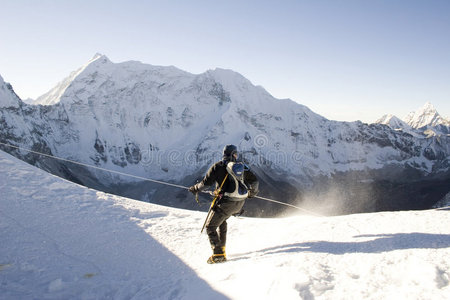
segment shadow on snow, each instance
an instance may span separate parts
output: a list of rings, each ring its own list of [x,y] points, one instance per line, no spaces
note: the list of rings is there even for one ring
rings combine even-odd
[[[146,232],[136,223],[135,218],[144,219],[163,217],[166,213],[162,212],[141,212],[124,208],[111,200],[111,196],[100,194],[50,176],[41,176],[41,171],[32,170],[24,164],[17,164],[13,173],[9,167],[5,172],[0,172],[0,189],[3,195],[0,199],[0,239],[2,243],[0,250],[0,268],[1,275],[0,294],[9,299],[44,298],[61,299],[75,298],[80,299],[175,299],[179,298],[192,299],[229,299],[215,290],[192,269]],[[0,166],[13,164],[0,156]]]
[[[356,253],[380,253],[398,250],[417,249],[429,249],[450,248],[450,234],[435,234],[412,232],[414,233],[380,234],[371,234],[354,236],[355,239],[364,238],[373,238],[372,240],[345,242],[315,241],[309,242],[287,244],[263,249],[253,252],[238,254],[236,258],[230,260],[237,260],[249,258],[251,254],[270,255],[284,253],[293,253],[306,252],[325,253],[337,255]]]

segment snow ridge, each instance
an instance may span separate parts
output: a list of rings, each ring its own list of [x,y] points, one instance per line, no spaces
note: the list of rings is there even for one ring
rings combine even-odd
[[[109,59],[105,56],[98,53],[90,60],[84,65],[75,71],[72,72],[69,76],[59,83],[52,89],[50,91],[39,97],[32,103],[36,105],[42,104],[40,105],[52,105],[60,102],[61,98],[64,94],[66,90],[72,83],[82,72],[86,70],[87,67],[96,61],[100,61],[103,63],[109,62]]]

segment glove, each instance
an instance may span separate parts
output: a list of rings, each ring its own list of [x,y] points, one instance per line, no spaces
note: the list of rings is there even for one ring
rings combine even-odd
[[[237,213],[233,214],[234,217],[240,217],[245,211],[246,210],[242,209]]]
[[[198,190],[197,185],[194,185],[190,187],[189,188],[188,190],[195,195],[196,194],[199,192],[199,188]]]
[[[252,198],[256,196],[257,194],[257,192],[253,190],[249,190],[248,194],[248,198]]]

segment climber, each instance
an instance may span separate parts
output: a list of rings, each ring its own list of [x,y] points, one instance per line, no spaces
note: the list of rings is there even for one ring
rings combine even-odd
[[[210,167],[202,181],[197,184],[190,187],[188,190],[195,194],[203,190],[207,186],[212,186],[215,182],[216,188],[222,187],[215,192],[217,196],[217,202],[212,209],[211,213],[206,221],[206,230],[213,252],[212,256],[206,262],[212,264],[226,261],[226,254],[225,250],[227,230],[227,220],[230,216],[241,213],[246,199],[257,196],[259,182],[256,177],[249,167],[243,163],[237,161],[238,158],[237,147],[233,145],[226,145],[223,150],[223,157],[221,161],[217,162]]]

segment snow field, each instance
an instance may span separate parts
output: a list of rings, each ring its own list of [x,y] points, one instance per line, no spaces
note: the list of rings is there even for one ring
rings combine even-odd
[[[208,265],[205,260],[211,253],[206,235],[200,232],[206,213],[177,209],[140,202],[91,190],[47,174],[0,151],[0,241],[0,299],[236,299],[450,299],[450,214],[448,209],[421,211],[390,212],[332,217],[293,216],[279,219],[229,218],[227,251],[229,260],[226,264]]]
[[[316,297],[327,299],[395,299],[399,296],[415,299],[441,297],[444,290],[449,290],[449,262],[444,258],[450,255],[450,237],[442,223],[436,221],[434,217],[442,217],[445,224],[450,225],[448,211],[399,212],[357,215],[327,218],[301,216],[279,219],[265,219],[233,218],[229,219],[229,230],[227,251],[229,263],[221,265],[216,265],[214,270],[203,262],[210,255],[206,237],[200,237],[198,232],[203,221],[202,217],[196,217],[194,222],[185,217],[176,221],[163,217],[156,226],[150,226],[145,230],[189,265],[218,290],[234,299],[245,299],[251,297],[294,299],[312,299]],[[183,237],[174,238],[174,228],[182,227],[181,233]],[[124,206],[130,205],[129,201],[124,200]]]

